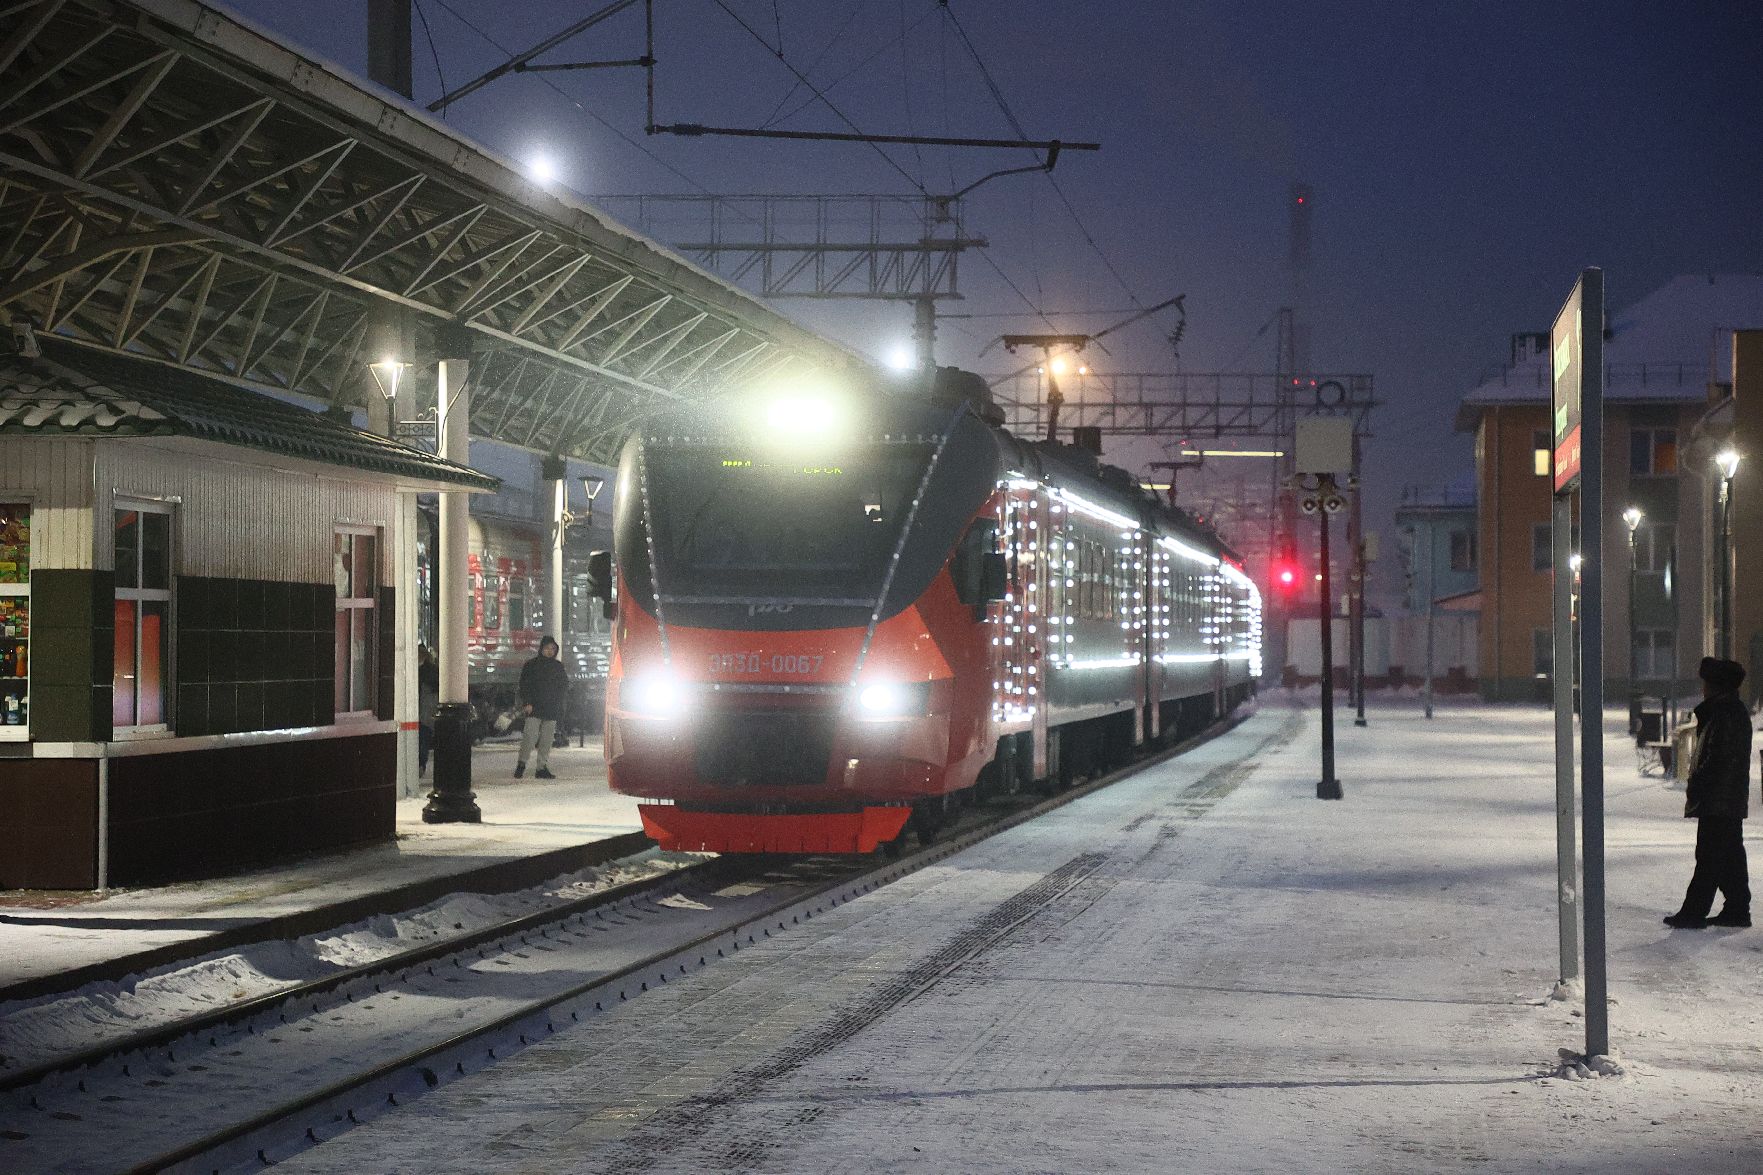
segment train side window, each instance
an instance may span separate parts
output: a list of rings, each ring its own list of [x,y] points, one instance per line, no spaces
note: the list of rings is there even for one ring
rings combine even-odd
[[[1095,597],[1096,557],[1096,545],[1092,540],[1082,540],[1080,552],[1079,597],[1079,611],[1081,616],[1087,619],[1095,617],[1097,613]]]
[[[512,631],[522,631],[529,627],[529,619],[527,613],[527,597],[528,581],[520,577],[511,577],[508,583],[508,625]]]
[[[500,597],[502,581],[500,576],[487,574],[483,578],[482,611],[482,628],[487,632],[495,632],[501,630],[501,602]]]
[[[958,601],[971,606],[982,606],[985,602],[985,556],[996,551],[997,541],[997,522],[989,517],[974,520],[958,543],[951,565],[951,572]]]

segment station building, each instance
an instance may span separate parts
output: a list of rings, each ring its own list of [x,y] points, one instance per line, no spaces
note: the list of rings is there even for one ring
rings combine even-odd
[[[314,412],[195,372],[44,338],[0,360],[0,811],[0,888],[87,888],[154,883],[234,871],[299,853],[391,837],[402,742],[415,724],[413,583],[416,493],[437,490],[493,491],[497,479],[351,427],[346,415]]]
[[[1430,647],[1433,688],[1438,692],[1468,692],[1474,690],[1478,671],[1478,624],[1480,607],[1477,516],[1473,488],[1464,485],[1433,489],[1406,487],[1394,515],[1405,579],[1402,614],[1392,620],[1390,682],[1394,685],[1420,685],[1426,678]]]
[[[1706,622],[1710,576],[1713,448],[1695,440],[1715,389],[1732,384],[1733,328],[1763,323],[1763,276],[1759,275],[1680,275],[1625,309],[1606,314],[1603,560],[1606,697],[1694,693],[1698,659],[1713,650]],[[1459,405],[1457,427],[1474,434],[1480,600],[1480,688],[1486,699],[1549,701],[1552,671],[1550,374],[1547,332],[1515,335],[1510,363],[1469,390]],[[1642,512],[1632,535],[1622,516],[1630,506]]]

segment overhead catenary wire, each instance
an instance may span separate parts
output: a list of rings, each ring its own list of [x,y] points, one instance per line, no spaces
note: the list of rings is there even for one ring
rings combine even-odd
[[[448,92],[440,57],[433,36],[429,21],[421,0],[413,0],[413,8],[416,16],[421,25],[436,70],[439,88],[443,94]],[[444,104],[439,113],[445,119],[446,108]]]
[[[855,134],[862,136],[866,133],[851,119],[818,87],[784,55],[781,49],[771,45],[762,34],[724,0],[711,1],[768,51],[826,106],[829,111]],[[871,141],[866,144],[921,194],[929,195],[923,185],[878,143]]]
[[[952,4],[945,2],[941,5],[949,23],[955,30],[979,72],[983,81],[1006,119],[1019,138],[1027,138],[1021,123],[1016,117],[972,40],[955,13]],[[1058,196],[1083,238],[1136,308],[1143,309],[1143,303],[1090,232],[1070,199],[1054,176],[1049,171],[1045,177]]]
[[[845,21],[815,56],[805,70],[811,76],[852,27],[866,5],[858,4],[853,6]],[[780,113],[802,87],[802,83],[798,80],[780,98],[770,113],[761,123],[761,127],[770,127],[781,121],[785,121],[813,104],[813,99],[804,102],[780,117]],[[827,91],[834,88],[853,73],[855,68],[826,86]],[[855,67],[859,69],[873,59],[873,55]],[[782,41],[780,30],[779,37],[780,46]]]
[[[635,139],[567,93],[549,78],[541,74],[536,75],[539,81],[575,108],[609,131],[622,141],[703,195],[715,195],[711,190],[650,150],[639,140]],[[492,35],[459,11],[447,0],[433,0],[441,7],[480,38],[503,54],[510,55],[514,53]]]

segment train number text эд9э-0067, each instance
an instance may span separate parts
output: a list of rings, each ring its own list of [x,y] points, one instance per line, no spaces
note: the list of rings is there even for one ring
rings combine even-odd
[[[709,661],[710,672],[717,674],[758,674],[768,670],[774,674],[812,675],[819,672],[824,661],[821,655],[766,654],[756,651],[752,652],[711,654]]]

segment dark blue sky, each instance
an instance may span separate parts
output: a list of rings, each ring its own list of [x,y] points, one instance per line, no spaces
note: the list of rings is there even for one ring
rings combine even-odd
[[[1310,317],[1316,367],[1375,374],[1381,401],[1368,458],[1369,527],[1382,528],[1403,482],[1438,484],[1469,471],[1469,440],[1450,431],[1457,396],[1506,354],[1511,332],[1546,329],[1581,266],[1603,265],[1612,307],[1628,304],[1678,272],[1763,272],[1763,6],[1752,2],[1431,4],[1116,0],[1113,4],[951,2],[951,8],[1029,135],[1102,141],[1100,154],[1066,154],[1055,175],[1082,222],[1081,230],[1043,176],[996,180],[970,199],[970,226],[991,239],[990,260],[1044,311],[1114,311],[1185,292],[1190,319],[1179,362],[1187,371],[1272,369],[1275,333],[1255,334],[1288,299],[1286,194],[1301,179],[1316,190]],[[864,131],[1003,136],[1012,134],[946,12],[927,0],[656,0],[659,120],[758,125],[792,89],[793,77],[722,6],[754,27],[815,79]],[[645,137],[638,71],[508,77],[453,106],[446,121],[516,159],[547,150],[577,192],[881,192],[946,191],[997,168],[1029,162],[1022,153],[890,148],[898,171],[863,146]],[[435,43],[416,30],[417,99],[439,95],[435,61],[454,84],[495,64],[501,56],[462,16],[511,49],[530,45],[598,5],[539,0],[421,0]],[[357,71],[364,69],[366,0],[235,0],[236,9],[301,46]],[[781,308],[878,356],[908,336],[905,307],[787,302]],[[977,354],[1000,331],[1049,329],[1030,316],[947,322],[939,358],[997,371],[1005,357]],[[1092,359],[1116,370],[1171,370],[1163,315]],[[967,258],[957,314],[1027,311],[1022,299],[983,261]],[[612,19],[550,58],[629,57],[641,52],[640,8]],[[812,104],[781,126],[844,130],[824,108]],[[1054,316],[1060,330],[1095,329],[1122,315]]]

